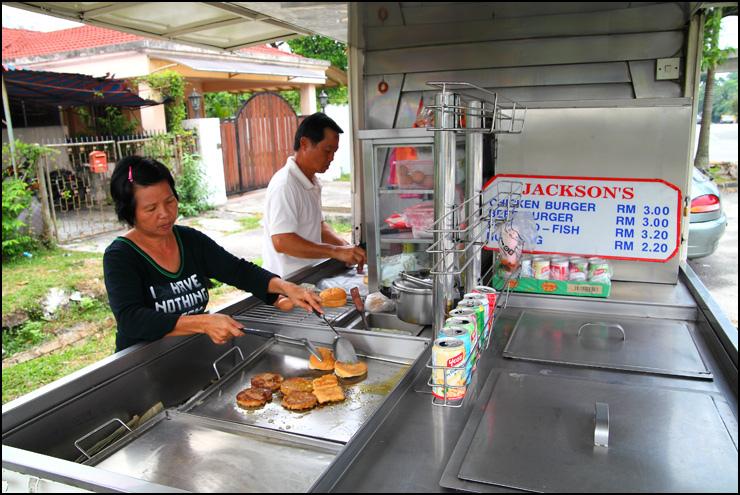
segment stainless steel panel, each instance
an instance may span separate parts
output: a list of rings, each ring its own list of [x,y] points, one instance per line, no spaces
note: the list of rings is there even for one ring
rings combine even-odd
[[[649,60],[645,61],[629,61],[629,67],[636,98],[653,98],[662,97],[677,98],[682,96],[682,86],[679,84],[680,80],[672,81],[656,81],[655,76],[656,64],[655,60]]]
[[[181,414],[173,413],[96,465],[99,469],[194,492],[249,493],[276,492],[306,492],[336,456],[338,449],[326,443],[310,443],[284,435],[270,435],[255,429],[237,429]]]
[[[379,313],[368,313],[366,316],[370,330],[374,332],[418,336],[424,330],[425,326],[405,322],[399,319],[395,314]],[[364,329],[362,318],[351,324],[351,328]]]
[[[738,492],[737,450],[711,396],[670,389],[645,388],[551,377],[507,373],[499,377],[460,469],[459,477],[468,481],[534,491],[558,492],[632,491],[649,492]],[[609,448],[594,446],[594,405],[598,402],[609,403],[610,419]],[[488,491],[483,484],[480,491]]]
[[[376,359],[370,356],[361,356],[368,366],[367,377],[355,379],[340,379],[346,398],[344,402],[324,406],[305,412],[295,412],[284,409],[280,404],[280,398],[276,395],[271,403],[260,409],[246,410],[237,407],[235,399],[237,393],[249,387],[251,377],[261,372],[272,372],[279,373],[286,378],[300,376],[314,378],[327,373],[308,369],[308,353],[300,347],[276,342],[235,372],[213,386],[193,403],[184,407],[185,411],[195,415],[235,423],[255,426],[339,442],[346,443],[372,414],[409,369],[409,365]]]
[[[491,69],[482,69],[458,71],[443,71],[408,74],[404,81],[403,92],[431,90],[426,81],[432,81],[467,82],[482,87],[492,87],[499,88],[529,86],[543,86],[577,84],[575,85],[614,83],[630,83],[630,76],[627,65],[623,62],[613,62],[576,65],[550,65],[534,67],[526,67]],[[418,105],[418,95],[416,99]]]
[[[559,7],[564,4],[538,4],[537,11],[531,12],[525,20],[518,17],[501,17],[501,3],[493,7],[495,17],[487,16],[484,8],[477,3],[478,12],[473,16],[440,29],[440,23],[453,22],[449,15],[460,11],[463,4],[440,4],[435,3],[416,8],[404,8],[405,25],[390,23],[367,27],[367,45],[372,50],[405,47],[494,40],[536,38],[560,36],[612,34],[661,31],[682,29],[688,17],[678,4],[666,3],[655,5],[622,7],[617,10],[594,12],[545,14],[543,7]],[[417,14],[429,16],[426,23],[421,24]],[[525,4],[517,2],[517,10],[521,9]],[[444,14],[432,14],[444,9]],[[590,3],[590,7],[603,4]]]
[[[373,129],[380,128],[393,128],[396,114],[400,99],[404,76],[389,72],[375,77],[365,77],[363,81],[365,92],[365,120],[367,128]],[[388,86],[387,92],[383,93],[379,92],[378,85],[384,81]]]
[[[497,173],[523,173],[535,175],[610,177],[660,178],[674,184],[685,193],[691,178],[688,147],[691,126],[691,105],[648,108],[584,108],[528,109],[526,131],[518,135],[500,135]],[[677,279],[679,259],[678,255],[666,263],[613,262],[616,280],[675,283]],[[682,229],[688,224],[684,218]]]
[[[698,315],[697,306],[685,285],[681,283],[673,285],[613,281],[609,299],[586,298],[537,294],[511,293],[508,307],[525,308],[541,310],[567,311],[573,313],[589,313],[630,317],[638,317],[694,321]]]
[[[684,322],[637,319],[597,314],[572,315],[562,312],[533,311],[524,310],[503,352],[503,357],[542,362],[621,370],[626,370],[709,379],[713,376],[707,369]]]
[[[421,72],[506,67],[608,62],[652,59],[672,56],[683,48],[684,34],[679,31],[665,31],[667,32],[561,38],[479,42],[439,46],[384,50],[367,52],[365,71],[365,76]]]
[[[486,89],[506,98],[522,103],[553,101],[561,101],[565,102],[572,101],[605,100],[630,100],[634,98],[633,89],[631,83],[615,83],[613,84],[581,84],[561,86],[543,86],[512,88],[502,88],[486,85]],[[475,97],[483,97],[484,93],[473,90],[468,93]]]

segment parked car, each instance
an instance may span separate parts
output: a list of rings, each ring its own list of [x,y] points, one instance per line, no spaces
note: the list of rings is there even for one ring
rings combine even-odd
[[[721,197],[717,186],[710,178],[694,166],[692,181],[690,213],[690,220],[687,257],[691,259],[711,255],[717,248],[720,239],[724,233],[727,223],[727,218],[722,209]]]

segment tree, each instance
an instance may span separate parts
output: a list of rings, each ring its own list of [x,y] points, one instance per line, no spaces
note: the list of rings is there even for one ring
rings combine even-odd
[[[347,48],[346,44],[340,42],[323,36],[315,35],[288,40],[287,42],[290,47],[292,52],[305,57],[329,61],[332,65],[341,70],[346,71],[348,66],[347,55]],[[332,88],[325,88],[329,98],[329,103],[338,104],[346,104],[348,100],[347,86]]]
[[[706,82],[704,90],[704,99],[702,109],[702,119],[694,166],[701,169],[707,169],[709,162],[709,133],[712,120],[712,110],[713,104],[716,67],[721,64],[736,50],[732,48],[726,49],[719,49],[719,37],[723,12],[721,7],[708,10],[704,30],[704,42],[702,62],[702,69],[706,71]]]

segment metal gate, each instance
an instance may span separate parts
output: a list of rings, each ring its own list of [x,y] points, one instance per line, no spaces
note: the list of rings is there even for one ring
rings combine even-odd
[[[234,194],[266,187],[274,174],[284,165],[286,160],[293,152],[293,142],[298,123],[297,115],[288,102],[279,95],[272,93],[260,93],[250,98],[239,111],[235,119],[224,121],[221,125],[222,147],[227,194]]]
[[[43,145],[58,152],[42,158],[40,166],[45,182],[45,191],[50,223],[50,233],[58,243],[63,243],[102,233],[123,229],[125,225],[118,221],[110,194],[110,180],[115,164],[120,158],[136,154],[153,157],[169,166],[176,178],[180,175],[182,154],[196,152],[195,138],[161,133],[152,133],[137,136],[115,137],[95,137],[76,139],[65,142],[44,142]],[[95,151],[106,153],[106,166],[102,168],[91,166],[90,154]]]

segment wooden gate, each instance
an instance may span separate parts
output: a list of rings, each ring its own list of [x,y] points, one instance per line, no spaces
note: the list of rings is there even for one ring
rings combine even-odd
[[[267,187],[272,176],[284,165],[286,160],[293,152],[293,144],[298,120],[296,114],[288,102],[279,95],[272,93],[258,93],[247,101],[237,114],[235,119],[224,121],[221,125],[222,147],[227,194],[234,194]]]

